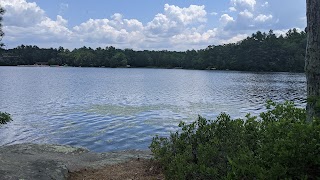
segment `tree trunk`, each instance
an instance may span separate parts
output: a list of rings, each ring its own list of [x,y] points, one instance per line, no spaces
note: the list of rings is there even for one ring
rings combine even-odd
[[[307,104],[307,121],[311,122],[315,118],[320,118],[320,0],[306,0],[307,6],[307,35],[308,33],[307,42],[305,67],[305,69],[307,80],[307,99],[308,97]]]

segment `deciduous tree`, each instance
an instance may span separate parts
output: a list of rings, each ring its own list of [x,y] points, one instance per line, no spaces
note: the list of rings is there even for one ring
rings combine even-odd
[[[311,122],[313,118],[320,118],[320,0],[306,0],[307,14],[307,34],[308,38],[307,42],[306,55],[305,68],[307,80],[307,95],[308,99],[307,106],[307,120]]]
[[[3,15],[5,11],[0,5],[0,48],[5,45],[1,42],[2,40],[3,35],[4,37],[4,32],[2,30],[2,22],[3,18],[2,15]]]

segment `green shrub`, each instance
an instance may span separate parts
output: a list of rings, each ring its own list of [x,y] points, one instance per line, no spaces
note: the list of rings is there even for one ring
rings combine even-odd
[[[179,124],[180,130],[172,134],[167,138],[155,136],[150,146],[155,158],[163,168],[167,179],[314,179],[320,176],[320,120],[315,120],[311,123],[306,123],[306,117],[305,110],[296,108],[293,103],[276,104],[272,102],[267,102],[267,112],[261,113],[259,117],[253,117],[248,114],[244,119],[238,119],[232,120],[229,115],[223,113],[218,116],[216,120],[207,120],[203,117],[199,116],[197,121],[190,124],[182,122]]]
[[[0,112],[0,124],[6,124],[8,122],[12,120],[10,114],[5,112],[3,113],[4,112]]]

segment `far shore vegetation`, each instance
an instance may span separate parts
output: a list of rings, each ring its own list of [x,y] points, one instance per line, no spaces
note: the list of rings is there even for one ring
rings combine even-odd
[[[307,37],[304,31],[299,32],[297,29],[291,29],[284,35],[277,36],[272,30],[266,33],[258,31],[240,42],[220,45],[211,45],[204,49],[196,50],[188,50],[183,52],[162,50],[163,51],[150,51],[152,50],[137,51],[130,49],[118,49],[111,46],[93,49],[89,47],[85,47],[69,50],[62,47],[56,48],[40,48],[36,46],[28,45],[21,45],[12,49],[0,49],[0,66],[34,65],[39,66],[63,66],[86,67],[143,67],[166,68],[197,69],[222,70],[255,71],[280,72],[303,72],[304,70],[306,39]]]

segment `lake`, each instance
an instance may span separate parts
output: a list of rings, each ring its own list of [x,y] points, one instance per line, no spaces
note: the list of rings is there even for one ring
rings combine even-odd
[[[263,73],[224,71],[208,71],[173,69],[89,68],[55,67],[0,67],[0,111],[12,114],[13,121],[8,124],[0,126],[0,145],[5,145],[28,142],[37,143],[53,143],[85,147],[95,152],[112,151],[131,149],[147,149],[154,135],[166,136],[177,129],[177,125],[181,120],[189,122],[196,120],[198,114],[210,119],[214,118],[221,112],[226,112],[235,118],[243,117],[248,113],[255,115],[265,110],[265,101],[269,99],[279,102],[287,100],[293,101],[299,106],[304,107],[306,102],[306,82],[305,75],[300,73]]]

